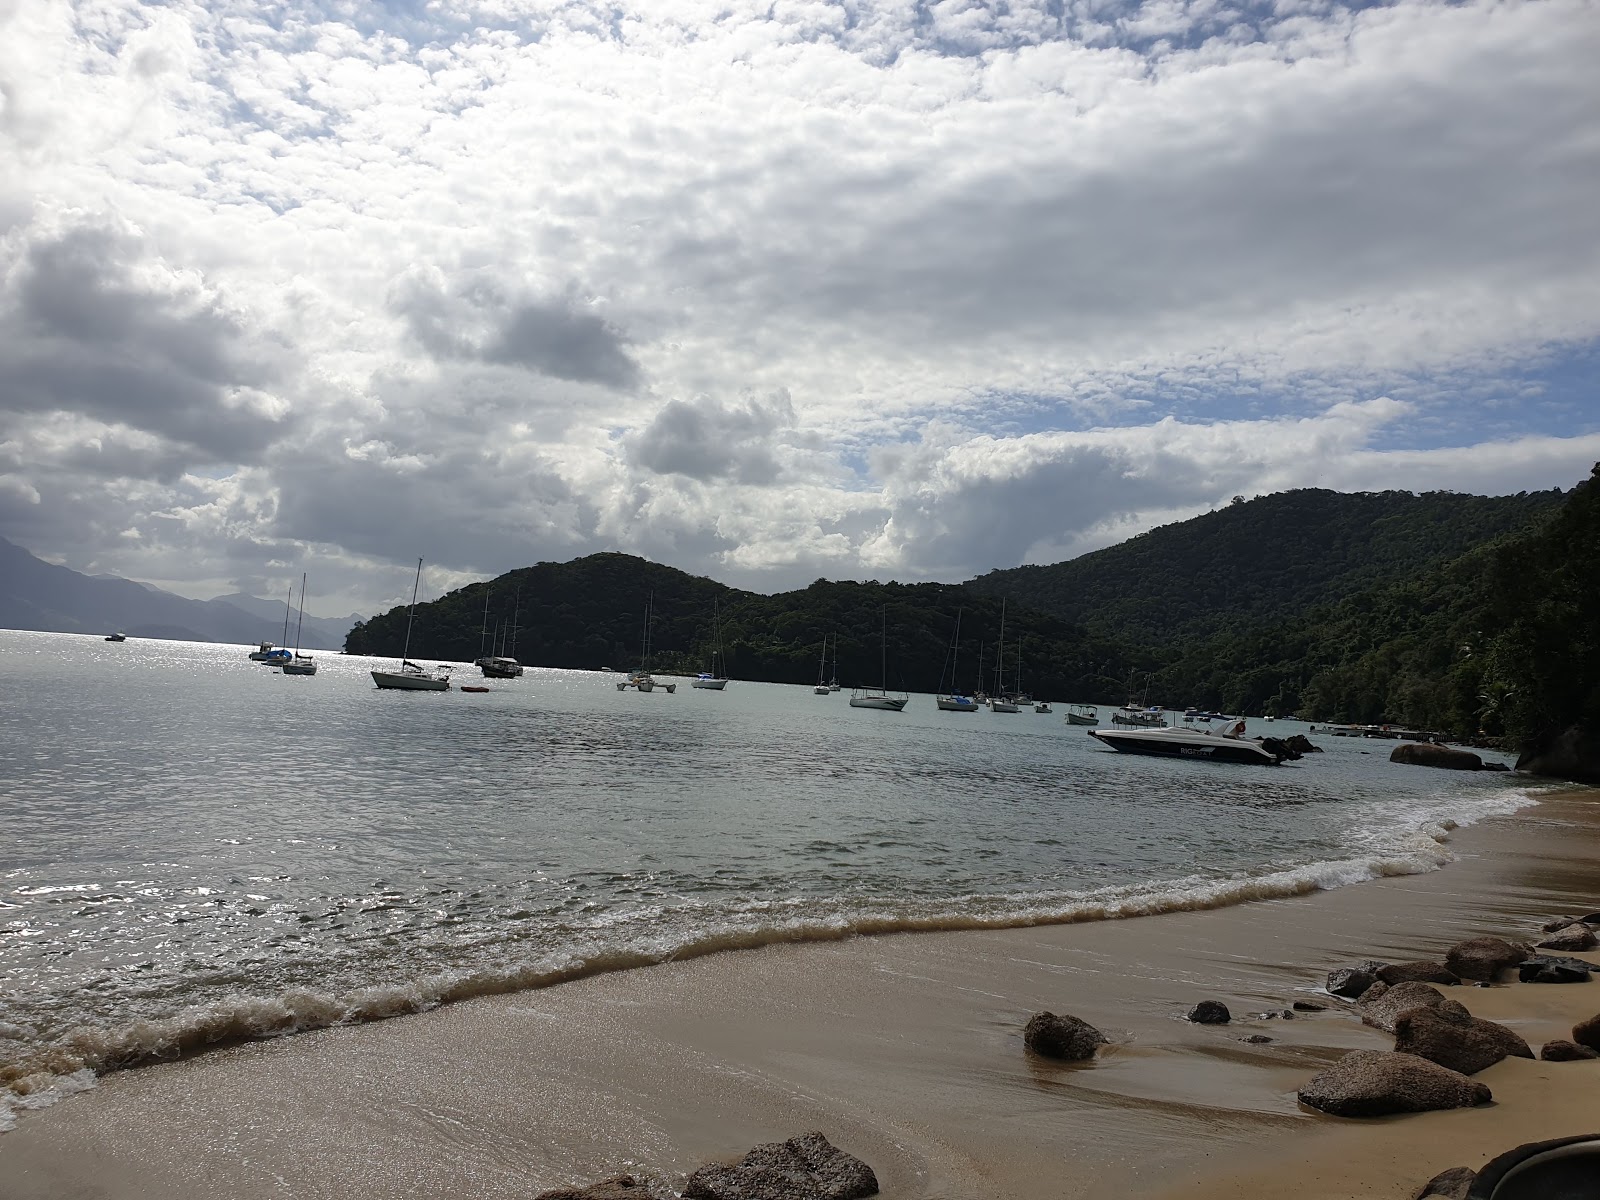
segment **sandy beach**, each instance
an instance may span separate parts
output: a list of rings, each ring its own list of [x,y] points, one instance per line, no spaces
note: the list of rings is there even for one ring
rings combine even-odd
[[[1395,960],[1436,956],[1457,940],[1483,934],[1532,940],[1548,916],[1600,909],[1600,791],[1547,793],[1538,806],[1451,834],[1455,862],[1440,871],[1208,911],[1011,930],[906,935],[768,947],[598,976],[383,1022],[245,1044],[104,1077],[96,1089],[25,1117],[0,1140],[0,1195],[10,1200],[262,1198],[522,1197],[630,1169],[671,1185],[705,1161],[736,1157],[754,1144],[816,1129],[872,1165],[888,1198],[1295,1195],[1298,1199],[1407,1196],[1439,1169],[1482,1162],[1522,1141],[1600,1131],[1600,1062],[1503,1061],[1476,1076],[1493,1089],[1496,1103],[1479,1109],[1352,1122],[1301,1109],[1295,1090],[1350,1048],[1390,1049],[1392,1039],[1337,1008],[1285,1020],[1249,1017],[1313,996],[1328,970],[1366,957]],[[1536,1049],[1600,1010],[1600,986],[1516,984],[1449,989],[1477,1015],[1506,1022]],[[1083,1017],[1113,1039],[1089,1065],[1056,1065],[1024,1052],[1021,1027],[1040,1008]],[[1231,1007],[1233,1024],[1206,1028],[1180,1019],[1194,1002],[1210,997]]]

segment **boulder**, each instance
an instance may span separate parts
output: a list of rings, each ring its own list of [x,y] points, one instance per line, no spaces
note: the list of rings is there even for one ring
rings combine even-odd
[[[585,1187],[552,1189],[537,1194],[533,1200],[654,1200],[655,1195],[644,1182],[626,1174],[599,1181]]]
[[[1292,1001],[1292,1009],[1301,1012],[1319,1012],[1326,1011],[1326,1005],[1309,1001],[1299,1000]]]
[[[1510,772],[1510,767],[1506,764],[1497,760],[1487,759],[1483,761],[1483,769],[1487,771],[1504,772]]]
[[[878,1186],[874,1172],[866,1163],[832,1146],[821,1132],[812,1132],[784,1141],[755,1146],[736,1166],[713,1164],[701,1167],[689,1176],[683,1192],[684,1200],[852,1200],[877,1194]]]
[[[1024,1042],[1028,1049],[1043,1056],[1071,1061],[1079,1061],[1092,1058],[1098,1045],[1107,1043],[1108,1039],[1090,1024],[1070,1015],[1061,1016],[1045,1011],[1032,1016],[1024,1029]]]
[[[1326,990],[1333,995],[1353,999],[1361,997],[1377,980],[1377,973],[1386,964],[1369,960],[1354,966],[1336,969],[1328,974],[1326,982]]]
[[[1584,918],[1570,916],[1559,916],[1545,922],[1540,927],[1542,932],[1551,933],[1565,928],[1575,923],[1587,923]]]
[[[1314,744],[1304,734],[1295,734],[1283,740],[1290,748],[1301,754],[1323,752],[1323,748]]]
[[[1587,925],[1594,926],[1600,925],[1600,912],[1593,912],[1577,918],[1578,921]]]
[[[1538,948],[1570,952],[1580,952],[1592,950],[1600,945],[1600,941],[1585,923],[1575,922],[1556,931],[1548,938],[1538,943]]]
[[[1575,1025],[1572,1029],[1572,1039],[1575,1043],[1593,1050],[1600,1051],[1600,1013]]]
[[[1526,944],[1512,943],[1496,937],[1478,937],[1458,943],[1446,952],[1444,962],[1446,969],[1463,979],[1493,981],[1503,972],[1519,965],[1532,951]]]
[[[1454,985],[1460,983],[1460,977],[1439,961],[1419,960],[1386,965],[1377,972],[1377,979],[1392,986],[1405,982],[1420,982],[1434,984]]]
[[[1253,1034],[1239,1039],[1243,1042],[1253,1044],[1269,1044],[1274,1040],[1270,1037],[1262,1034]]]
[[[1454,1167],[1441,1172],[1428,1181],[1414,1196],[1413,1200],[1467,1200],[1471,1186],[1476,1177],[1476,1171],[1466,1167]]]
[[[1214,1000],[1206,1000],[1198,1003],[1188,1012],[1186,1019],[1193,1023],[1208,1024],[1228,1024],[1231,1019],[1231,1013],[1225,1004]]]
[[[1408,982],[1386,988],[1380,993],[1375,985],[1357,1006],[1364,1023],[1388,1032],[1394,1032],[1395,1020],[1406,1011],[1420,1007],[1435,1006],[1445,1003],[1447,998],[1431,986],[1417,982]]]
[[[1541,1060],[1556,1062],[1600,1059],[1600,1051],[1588,1046],[1565,1040],[1555,1040],[1545,1044],[1541,1049],[1539,1056]]]
[[[1587,731],[1576,724],[1553,736],[1547,736],[1523,752],[1517,760],[1516,769],[1527,773],[1590,784],[1600,785],[1600,733]]]
[[[1364,1050],[1348,1052],[1339,1061],[1310,1080],[1297,1095],[1302,1104],[1332,1115],[1350,1117],[1373,1117],[1395,1113],[1428,1111],[1473,1106],[1489,1102],[1493,1098],[1489,1088],[1459,1073],[1413,1055]]]
[[[1494,1022],[1474,1017],[1459,1003],[1447,1000],[1440,1005],[1414,1008],[1401,1013],[1395,1020],[1395,1050],[1400,1053],[1413,1054],[1465,1075],[1474,1074],[1507,1057],[1534,1058],[1532,1050],[1518,1034]]]
[[[1581,983],[1590,981],[1592,965],[1583,960],[1559,956],[1534,954],[1519,965],[1519,980],[1523,982],[1546,983]]]
[[[1395,748],[1390,755],[1390,762],[1447,769],[1476,771],[1483,769],[1483,761],[1477,754],[1432,743],[1403,743]]]

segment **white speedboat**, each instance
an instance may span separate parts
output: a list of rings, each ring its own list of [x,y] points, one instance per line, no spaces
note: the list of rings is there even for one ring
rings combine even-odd
[[[1034,712],[1038,714],[1049,714],[1054,711],[1049,703],[1043,701],[1034,703]]]
[[[1165,727],[1158,729],[1099,728],[1088,731],[1090,736],[1117,751],[1126,753],[1278,766],[1284,757],[1243,736],[1245,723],[1239,720],[1225,732],[1182,727]]]
[[[1071,705],[1065,715],[1065,720],[1068,725],[1096,727],[1099,723],[1098,711],[1094,706],[1082,705]]]
[[[377,688],[389,690],[416,690],[443,691],[451,689],[451,681],[447,672],[428,671],[408,660],[409,644],[413,626],[415,605],[420,584],[421,558],[419,558],[400,667],[395,671],[382,671],[374,670],[370,673]]]

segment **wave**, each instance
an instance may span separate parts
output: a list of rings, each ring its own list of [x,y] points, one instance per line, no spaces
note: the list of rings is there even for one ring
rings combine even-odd
[[[400,983],[329,994],[303,989],[267,996],[239,996],[114,1028],[80,1027],[47,1044],[29,1046],[27,1029],[0,1026],[0,1047],[11,1041],[14,1055],[0,1055],[0,1132],[15,1125],[14,1110],[40,1108],[92,1086],[97,1075],[156,1061],[174,1059],[224,1044],[278,1037],[335,1026],[375,1022],[473,998],[540,989],[584,977],[774,944],[834,941],[859,936],[1023,928],[1215,909],[1256,901],[1294,897],[1378,879],[1436,871],[1455,859],[1445,844],[1456,820],[1431,814],[1425,823],[1368,854],[1215,878],[1191,877],[1062,893],[971,894],[938,901],[757,901],[734,913],[706,909],[714,922],[695,930],[635,932],[635,943],[499,968],[429,974]],[[1537,803],[1529,792],[1507,792],[1463,815],[1463,824]]]

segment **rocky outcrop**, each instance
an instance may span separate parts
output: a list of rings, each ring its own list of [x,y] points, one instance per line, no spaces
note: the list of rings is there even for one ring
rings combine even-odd
[[[1493,1098],[1489,1088],[1449,1069],[1410,1054],[1357,1050],[1349,1053],[1308,1082],[1297,1095],[1301,1103],[1334,1116],[1369,1117],[1472,1106],[1489,1102]]]
[[[1575,725],[1524,751],[1517,760],[1516,769],[1531,774],[1591,784],[1600,785],[1600,734]]]
[[[1303,734],[1294,734],[1282,740],[1292,749],[1302,755],[1309,753],[1323,753],[1323,748],[1314,744]]]
[[[1575,1025],[1572,1029],[1572,1040],[1579,1045],[1595,1050],[1600,1051],[1600,1014],[1597,1015]]]
[[[757,1145],[735,1166],[713,1164],[699,1168],[688,1177],[683,1194],[685,1200],[852,1200],[877,1194],[878,1185],[874,1172],[866,1163],[831,1145],[821,1132],[811,1132],[785,1141]]]
[[[1434,984],[1454,985],[1460,983],[1460,978],[1443,963],[1429,960],[1420,960],[1386,965],[1377,972],[1377,979],[1392,986],[1405,982],[1418,982]]]
[[[1476,1177],[1476,1171],[1466,1167],[1454,1167],[1441,1172],[1428,1181],[1421,1190],[1414,1194],[1413,1200],[1467,1200],[1470,1189]]]
[[[1518,966],[1533,951],[1526,944],[1514,943],[1498,938],[1485,936],[1466,940],[1451,947],[1445,955],[1444,964],[1447,969],[1462,979],[1493,982],[1504,972]]]
[[[1560,956],[1534,954],[1519,965],[1519,980],[1523,982],[1546,983],[1581,983],[1590,981],[1592,965],[1583,960]]]
[[[1228,1024],[1231,1019],[1231,1013],[1225,1004],[1214,1000],[1207,1000],[1197,1003],[1188,1013],[1186,1019],[1193,1023],[1206,1024]]]
[[[1107,1043],[1108,1039],[1090,1024],[1070,1015],[1059,1016],[1045,1010],[1032,1016],[1024,1029],[1024,1043],[1029,1050],[1046,1057],[1071,1061],[1079,1061],[1091,1058],[1099,1045]]]
[[[1581,952],[1593,950],[1600,945],[1600,941],[1585,923],[1575,922],[1553,932],[1551,936],[1538,943],[1538,948],[1568,952]]]
[[[1395,1020],[1403,1013],[1414,1008],[1440,1005],[1446,1002],[1446,998],[1433,987],[1417,982],[1407,982],[1395,986],[1375,985],[1356,1006],[1364,1023],[1388,1032],[1393,1033]]]
[[[1432,743],[1403,743],[1395,748],[1390,755],[1390,762],[1447,769],[1476,771],[1483,769],[1483,761],[1477,754]]]
[[[1555,1040],[1545,1044],[1541,1049],[1539,1056],[1541,1060],[1557,1062],[1600,1059],[1600,1050],[1565,1040]]]
[[[1337,969],[1327,974],[1326,989],[1332,995],[1354,999],[1360,997],[1377,982],[1377,974],[1386,964],[1371,960],[1353,966]]]
[[[1326,1011],[1327,1005],[1314,1002],[1301,1000],[1296,1000],[1292,1002],[1292,1009],[1301,1012],[1321,1012]]]
[[[551,1189],[537,1194],[533,1200],[656,1200],[656,1194],[642,1181],[626,1174],[609,1178],[584,1187]]]
[[[1446,1000],[1439,1005],[1413,1008],[1401,1013],[1395,1020],[1395,1050],[1400,1053],[1412,1054],[1466,1075],[1474,1074],[1507,1057],[1534,1058],[1531,1049],[1519,1035],[1495,1022],[1473,1017],[1465,1007],[1453,1001]]]

